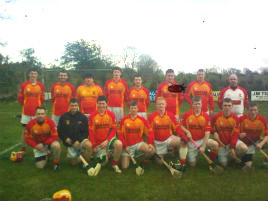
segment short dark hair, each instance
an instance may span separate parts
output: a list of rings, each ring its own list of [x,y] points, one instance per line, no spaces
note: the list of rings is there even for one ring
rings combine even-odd
[[[232,103],[232,99],[227,97],[223,99],[223,102],[231,103],[230,102]]]
[[[63,69],[62,69],[58,72],[61,73],[67,73],[68,74],[67,70]]]
[[[201,97],[199,96],[193,96],[191,100],[193,101],[191,102],[197,102],[202,101]]]
[[[120,67],[116,66],[112,68],[112,72],[114,72],[116,70],[120,71],[122,74],[122,69]]]
[[[40,73],[39,72],[39,68],[35,67],[30,67],[28,70],[28,74],[33,71],[34,72]]]
[[[134,78],[139,77],[143,78],[142,77],[141,74],[136,74],[135,73]]]
[[[83,75],[83,79],[90,78],[94,78],[92,74],[91,73],[87,73]]]
[[[107,104],[107,98],[104,96],[98,96],[97,101],[97,102],[101,101],[105,101]]]
[[[35,110],[35,112],[38,110],[45,110],[46,113],[46,108],[43,106],[37,106]]]
[[[199,69],[197,72],[197,73],[200,72],[205,72],[204,69]]]
[[[256,103],[257,102],[249,102],[247,106],[247,108],[256,107],[258,107]]]
[[[130,102],[129,107],[134,106],[138,106],[138,102],[135,100],[134,100]]]
[[[167,76],[167,73],[174,73],[174,70],[172,69],[167,69],[166,74]]]
[[[69,104],[74,103],[78,103],[79,105],[79,100],[76,98],[71,98],[69,102]]]

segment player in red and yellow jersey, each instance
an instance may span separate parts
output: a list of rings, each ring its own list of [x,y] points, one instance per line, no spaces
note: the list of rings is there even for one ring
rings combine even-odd
[[[149,90],[146,88],[142,86],[142,79],[140,75],[135,75],[134,78],[134,84],[135,86],[130,89],[128,93],[128,101],[129,103],[134,100],[135,100],[138,102],[138,106],[139,110],[138,111],[138,115],[147,119],[147,113],[148,107],[150,103],[150,99]]]
[[[116,137],[117,126],[114,113],[108,110],[107,109],[107,100],[105,96],[99,96],[97,102],[97,111],[91,115],[90,114],[89,121],[89,131],[90,141],[92,142],[93,146],[98,158],[101,158],[101,154],[106,156],[109,152],[113,152],[113,156],[112,167],[116,173],[121,173],[121,171],[119,167],[118,166],[118,162],[120,158],[122,151],[122,142],[117,138]],[[107,165],[108,160],[106,160],[102,163],[103,167],[106,163]],[[100,169],[96,169],[94,170],[100,171]],[[97,174],[96,172],[94,173]]]
[[[148,158],[152,156],[154,154],[155,150],[154,145],[153,147],[154,141],[154,137],[153,132],[147,120],[137,115],[138,109],[138,104],[136,101],[132,101],[129,106],[129,115],[124,117],[120,122],[120,128],[118,136],[121,141],[122,142],[125,149],[122,154],[122,168],[124,169],[129,167],[129,154],[132,154],[134,156],[139,152],[143,152],[144,154],[144,158]],[[147,138],[147,144],[143,139],[144,134]]]
[[[54,158],[53,161],[53,166],[54,170],[58,170],[59,168],[60,151],[61,151],[59,142],[57,141],[58,137],[57,129],[53,120],[46,117],[46,111],[44,107],[37,107],[36,110],[36,118],[28,122],[26,126],[24,136],[25,142],[33,148],[34,156],[35,160],[35,164],[37,168],[44,168],[46,164],[48,159],[48,155],[51,149]]]
[[[43,104],[44,100],[44,94],[45,90],[44,85],[37,80],[38,78],[38,69],[33,67],[29,69],[29,79],[28,81],[21,84],[20,87],[18,95],[18,101],[22,106],[22,108],[21,123],[23,127],[22,135],[22,151],[25,152],[26,150],[24,139],[24,128],[29,121],[35,118],[35,109]]]
[[[127,102],[128,85],[124,80],[120,78],[122,73],[122,72],[121,68],[117,67],[114,67],[112,71],[113,75],[113,78],[107,81],[106,81],[104,89],[104,95],[107,97],[108,101],[108,110],[112,111],[115,115],[117,124],[122,119],[124,115],[124,109],[126,100]]]
[[[94,83],[94,79],[92,74],[88,73],[89,74],[85,74],[83,78],[84,79],[84,83],[77,88],[76,95],[77,98],[80,102],[80,112],[84,114],[88,117],[97,110],[97,98],[102,95],[103,95],[103,91],[101,87],[98,85]]]
[[[225,98],[223,101],[222,107],[222,111],[218,113],[213,117],[212,122],[212,126],[214,135],[214,139],[219,143],[219,150],[218,157],[219,161],[223,166],[227,166],[227,164],[229,152],[234,160],[237,160],[237,157],[240,157],[246,153],[247,149],[246,145],[242,142],[243,141],[238,140],[239,126],[239,122],[238,118],[235,114],[231,112],[232,110],[232,100],[229,98]]]
[[[56,125],[58,125],[59,119],[62,114],[68,112],[69,107],[69,103],[70,99],[75,97],[75,91],[74,86],[67,82],[68,76],[68,74],[66,70],[61,70],[58,75],[58,79],[59,81],[52,85],[51,90],[51,96],[53,104],[52,107],[52,118],[54,121]]]
[[[185,93],[185,97],[184,95],[186,101],[191,104],[192,103],[191,98],[193,96],[200,96],[202,100],[202,111],[207,112],[212,118],[214,111],[214,105],[212,89],[211,85],[209,82],[205,81],[205,73],[203,69],[199,69],[197,72],[197,79],[189,84]],[[210,109],[209,111],[209,107],[210,105]]]
[[[179,84],[174,81],[175,77],[174,70],[170,69],[169,68],[166,72],[166,81],[165,81],[158,86],[156,94],[155,99],[157,99],[157,97],[162,96],[166,99],[167,105],[166,110],[176,116],[177,121],[179,121],[180,117],[180,111],[179,109],[180,105],[183,101],[183,93],[176,93],[168,91],[168,87],[175,84],[177,85]]]
[[[192,139],[191,138],[197,143],[200,148],[199,149],[200,152],[205,152],[205,150],[207,146],[211,149],[210,154],[210,160],[215,161],[217,157],[218,148],[218,144],[215,140],[211,139],[209,139],[211,130],[211,125],[210,118],[208,114],[202,111],[202,100],[200,96],[193,96],[192,99],[192,109],[187,112],[183,115],[181,123],[182,125],[182,129],[185,133],[189,139]],[[188,144],[189,149],[188,152],[188,157],[190,166],[195,166],[196,164],[196,157],[198,153],[198,150],[191,141],[189,141]]]
[[[242,157],[242,160],[245,164],[245,168],[251,169],[252,165],[252,159],[254,153],[255,155],[255,149],[254,145],[244,136],[247,136],[251,139],[256,143],[256,148],[260,150],[268,140],[268,135],[267,120],[262,116],[258,115],[258,107],[256,103],[252,102],[247,105],[248,113],[240,117],[240,132],[239,136],[242,141],[247,145],[248,149],[247,153]],[[263,162],[267,162],[267,158],[263,158],[266,160]]]
[[[149,123],[153,130],[155,139],[154,142],[156,152],[160,157],[164,157],[168,153],[168,149],[171,148],[172,152],[175,149],[179,150],[180,160],[174,164],[176,164],[180,171],[185,171],[186,166],[186,157],[188,149],[187,143],[189,139],[185,135],[176,119],[174,115],[166,111],[166,102],[164,97],[158,97],[156,101],[156,111],[151,114],[148,119]],[[156,158],[159,163],[162,161]]]

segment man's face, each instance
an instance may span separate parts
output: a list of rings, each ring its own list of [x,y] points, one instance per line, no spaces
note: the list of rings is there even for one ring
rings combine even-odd
[[[66,73],[60,72],[58,76],[58,78],[61,83],[65,83],[66,82],[68,78],[68,74]]]
[[[121,71],[119,70],[113,70],[113,79],[118,80],[119,80],[121,75]]]
[[[223,102],[222,108],[224,113],[224,114],[229,115],[230,115],[230,114],[232,110],[232,102]]]
[[[229,79],[229,83],[231,87],[232,88],[233,88],[237,87],[238,83],[238,79],[236,75],[230,75]]]
[[[74,103],[70,103],[70,112],[72,113],[76,113],[79,109],[79,104],[75,102]]]
[[[201,100],[199,101],[193,101],[192,103],[192,107],[194,111],[200,111],[202,106],[202,101]]]
[[[38,77],[38,72],[36,71],[30,71],[29,74],[29,79],[33,81],[36,81]]]
[[[254,107],[249,107],[248,110],[248,114],[250,118],[254,118],[255,120],[255,118],[258,113],[258,107],[256,106],[252,106]]]
[[[161,112],[165,111],[166,105],[166,101],[164,100],[157,100],[156,105],[157,111]]]
[[[102,113],[106,111],[107,105],[106,101],[98,101],[97,104],[98,111]]]
[[[90,86],[94,83],[94,79],[92,78],[85,78],[84,80],[84,84],[88,86]]]
[[[130,115],[134,115],[133,116],[137,115],[138,110],[138,106],[131,106],[130,105],[129,110]]]
[[[140,87],[141,87],[142,82],[142,78],[140,77],[136,77],[135,76],[134,81],[135,86],[139,88]]]
[[[197,81],[201,83],[204,81],[205,77],[205,73],[203,72],[197,72]]]
[[[175,74],[172,72],[170,72],[166,74],[166,81],[170,84],[172,84],[173,83],[175,78]]]
[[[36,112],[36,116],[37,122],[41,124],[42,123],[43,123],[46,116],[46,111],[43,109],[37,109]]]

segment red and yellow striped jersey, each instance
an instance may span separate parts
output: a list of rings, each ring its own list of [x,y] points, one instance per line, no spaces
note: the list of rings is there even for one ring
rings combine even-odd
[[[148,118],[148,120],[152,129],[154,134],[155,140],[161,141],[165,141],[167,139],[172,135],[176,133],[176,134],[180,136],[184,135],[185,136],[181,128],[174,115],[170,113],[166,112],[165,112],[163,116],[160,115],[158,111],[154,111]]]
[[[196,116],[193,111],[194,110],[189,110],[191,111],[186,112],[182,117],[181,123],[186,129],[190,131],[192,136],[193,140],[199,140],[204,138],[205,134],[205,132],[210,132],[211,130],[211,124],[210,119],[207,113],[203,112],[200,113],[200,115]]]
[[[68,112],[69,108],[69,102],[71,98],[75,97],[75,91],[74,86],[67,82],[63,85],[62,86],[60,82],[56,82],[58,83],[53,84],[51,88],[51,96],[53,104],[52,107],[52,114],[57,116],[61,116],[63,113]]]
[[[18,102],[22,104],[22,114],[29,116],[35,116],[35,111],[36,107],[40,106],[43,104],[44,100],[44,95],[45,89],[43,84],[39,82],[33,85],[30,81],[28,81],[21,84],[20,89],[18,95]]]
[[[261,137],[268,136],[267,120],[263,116],[257,115],[255,119],[251,121],[248,115],[249,114],[246,114],[239,118],[240,124],[240,133],[246,133],[248,137],[250,137],[254,142],[258,141]],[[247,144],[247,145],[251,145],[250,141],[249,141],[245,138],[244,138],[241,140]]]
[[[200,96],[202,100],[202,111],[207,112],[209,108],[208,106],[210,105],[210,110],[214,111],[214,105],[212,89],[211,85],[209,82],[205,81],[201,84],[196,80],[189,84],[185,93],[185,98],[187,102],[192,103],[191,98],[193,96]]]
[[[122,119],[121,118],[120,125],[119,134],[118,136],[119,138],[122,142],[124,147],[134,145],[140,142],[143,142],[143,135],[145,134],[147,137],[147,141],[149,144],[153,144],[154,142],[154,137],[153,132],[147,120],[142,117],[138,116],[134,119],[131,118],[129,114]]]
[[[50,144],[58,138],[58,134],[56,128],[56,126],[53,120],[49,118],[46,117],[43,123],[41,124],[37,123],[37,119],[33,119],[26,125],[25,130],[24,136],[25,142],[29,145],[34,148],[36,146],[40,143]]]
[[[93,86],[88,86],[84,84],[82,84],[77,88],[76,95],[77,98],[80,102],[80,112],[86,114],[90,114],[96,111],[97,107],[97,98],[102,95],[103,95],[103,91],[101,87],[99,85],[95,84],[91,85]]]
[[[141,86],[140,90],[135,87],[133,87],[129,90],[128,95],[128,101],[129,103],[134,100],[138,102],[138,112],[147,112],[149,104],[150,104],[150,99],[149,90]]]
[[[155,99],[157,99],[157,97],[162,96],[164,97],[167,103],[167,105],[166,110],[171,113],[179,116],[180,112],[179,107],[180,105],[183,101],[183,93],[179,93],[169,92],[168,89],[169,84],[168,86],[167,80],[158,86],[156,94]],[[179,84],[175,82],[174,82],[173,84]]]
[[[230,144],[230,148],[234,148],[238,139],[239,127],[239,120],[237,116],[233,113],[231,113],[231,115],[227,117],[225,117],[223,112],[220,112],[213,116],[212,122],[213,134],[215,130],[217,132],[222,143],[226,145]]]
[[[115,137],[117,129],[117,125],[115,120],[115,116],[114,113],[108,110],[106,110],[106,112],[102,115],[97,111],[90,115],[89,120],[89,137],[91,142],[94,148],[100,144],[107,139],[109,141],[114,137]],[[109,135],[107,138],[108,132],[111,127],[111,130]]]
[[[104,91],[104,95],[107,97],[108,101],[108,106],[113,107],[123,107],[124,109],[125,103],[127,100],[127,96],[128,86],[126,82],[122,79],[121,79],[117,82],[116,82],[112,79],[110,80],[108,80],[105,84]]]

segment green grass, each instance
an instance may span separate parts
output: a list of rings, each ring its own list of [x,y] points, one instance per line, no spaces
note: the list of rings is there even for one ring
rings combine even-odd
[[[135,176],[135,168],[132,166],[120,175],[116,175],[112,170],[110,164],[103,168],[97,177],[88,177],[84,171],[80,166],[71,167],[66,158],[66,147],[62,149],[61,168],[60,172],[53,172],[51,162],[51,160],[45,169],[39,170],[34,167],[33,157],[30,148],[27,149],[27,153],[22,163],[12,163],[6,158],[0,158],[0,200],[38,200],[52,196],[54,192],[63,189],[67,189],[71,191],[73,200],[178,200],[267,200],[267,169],[262,168],[262,155],[258,152],[254,158],[255,172],[251,174],[246,174],[241,171],[240,167],[234,165],[230,167],[221,175],[213,175],[208,171],[206,162],[200,155],[198,158],[198,163],[196,168],[188,168],[182,179],[178,180],[172,178],[169,172],[165,167],[157,165],[154,161],[150,161],[145,169],[145,173],[142,177]],[[0,124],[1,128],[0,137],[0,152],[19,142],[21,130],[19,119],[15,116],[19,114],[21,109],[18,103],[12,102],[0,103]],[[267,103],[258,103],[260,108],[260,114],[267,118]],[[181,110],[183,114],[189,107],[187,103],[183,103]],[[155,108],[153,103],[149,108],[150,113]],[[46,104],[51,112],[51,104]],[[18,146],[15,150],[19,150]]]

